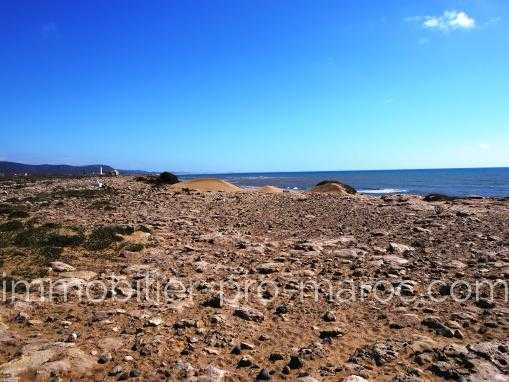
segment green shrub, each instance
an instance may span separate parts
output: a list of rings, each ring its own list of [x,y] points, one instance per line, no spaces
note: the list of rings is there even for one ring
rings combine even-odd
[[[9,218],[25,218],[29,216],[29,215],[26,208],[22,206],[18,205],[5,203],[1,203],[0,206],[0,215],[8,215]]]
[[[124,246],[125,251],[126,250],[132,252],[140,252],[146,247],[142,244],[138,243],[129,243]]]
[[[56,261],[60,258],[61,253],[63,252],[63,248],[59,247],[49,246],[45,246],[38,249],[38,255],[40,259],[42,264],[48,266],[51,262]]]
[[[124,240],[118,235],[129,235],[134,233],[134,228],[130,226],[116,225],[112,225],[110,226],[100,226],[94,229],[90,235],[85,245],[87,249],[92,250],[100,250],[108,248],[111,244]]]
[[[56,247],[77,246],[84,242],[84,236],[79,232],[75,232],[72,234],[64,234],[59,231],[60,225],[52,223],[49,223],[38,227],[31,226],[20,232],[14,237],[14,244],[23,247],[34,247],[51,246]]]
[[[19,230],[23,228],[23,224],[21,221],[17,220],[12,220],[10,221],[9,221],[0,225],[0,232],[8,232],[15,231]]]

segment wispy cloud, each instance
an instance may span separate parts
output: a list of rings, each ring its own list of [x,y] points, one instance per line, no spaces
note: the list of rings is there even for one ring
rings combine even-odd
[[[419,16],[406,18],[405,20],[411,22],[419,22],[423,28],[433,30],[439,30],[445,32],[452,30],[463,29],[471,29],[476,27],[476,23],[475,19],[463,11],[449,10],[440,15],[434,16]]]

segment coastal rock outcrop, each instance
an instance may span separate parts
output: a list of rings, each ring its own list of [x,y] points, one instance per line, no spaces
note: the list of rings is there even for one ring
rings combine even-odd
[[[325,180],[320,182],[314,187],[309,191],[315,193],[326,193],[349,194],[353,195],[358,192],[352,187],[346,184],[336,180]]]

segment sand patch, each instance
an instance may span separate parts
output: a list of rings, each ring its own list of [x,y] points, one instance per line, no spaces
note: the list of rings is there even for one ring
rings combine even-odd
[[[283,189],[277,187],[271,186],[262,186],[264,187],[260,187],[253,189],[253,190],[257,192],[268,193],[277,193],[277,194],[285,192],[283,190]]]
[[[205,192],[210,191],[235,192],[242,191],[240,187],[220,179],[210,178],[205,178],[203,179],[194,179],[177,183],[177,184],[171,186],[171,190],[178,190],[187,189]]]

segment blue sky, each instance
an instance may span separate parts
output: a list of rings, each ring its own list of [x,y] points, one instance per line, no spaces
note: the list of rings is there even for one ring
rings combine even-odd
[[[32,163],[109,164],[119,168],[206,172],[221,172],[509,166],[509,1],[503,0],[369,1],[365,0],[307,1],[294,0],[164,1],[16,1],[0,3],[0,159]]]

